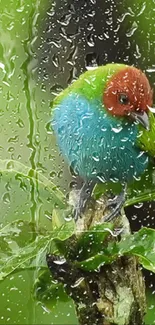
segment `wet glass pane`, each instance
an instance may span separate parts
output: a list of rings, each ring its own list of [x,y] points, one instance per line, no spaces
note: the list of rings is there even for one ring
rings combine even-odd
[[[155,84],[154,42],[155,24],[155,1],[145,1],[109,0],[105,1],[97,0],[84,1],[56,0],[57,1],[29,0],[8,1],[0,0],[0,135],[0,191],[1,203],[0,244],[1,248],[0,255],[1,272],[0,277],[0,295],[1,299],[0,312],[0,324],[78,324],[74,303],[70,297],[65,293],[64,286],[60,286],[52,277],[47,267],[46,253],[57,250],[51,239],[53,235],[52,218],[59,222],[61,218],[70,224],[61,238],[62,242],[74,232],[70,214],[68,210],[67,198],[71,187],[82,186],[83,170],[79,178],[75,176],[81,169],[76,147],[73,153],[76,159],[67,160],[65,154],[61,154],[57,140],[51,124],[53,113],[54,98],[70,84],[74,84],[81,74],[87,71],[92,71],[99,66],[111,63],[121,63],[134,66],[145,72],[152,89]],[[141,178],[135,174],[134,181],[129,188],[130,195],[128,202],[134,197],[147,194],[147,198],[143,201],[136,201],[125,209],[133,233],[144,227],[154,228],[154,218],[155,206],[153,199],[149,201],[149,193],[154,193],[154,157],[152,153],[152,163]],[[98,147],[104,145],[100,138],[100,145],[94,141],[86,143],[85,150],[91,152],[91,160],[82,160],[87,176],[89,167],[93,175],[97,174],[98,182],[105,183],[105,178],[109,177],[115,187],[116,180],[121,168],[121,161],[117,172],[113,166],[110,176],[108,167],[112,160],[107,158],[104,175],[100,175],[100,170],[96,169],[100,160]],[[153,272],[143,270],[146,282],[147,304],[146,324],[155,324],[155,277]],[[94,132],[87,122],[91,118],[88,110],[83,118],[79,128],[83,125],[90,138]],[[117,122],[111,133],[118,137],[123,129]],[[93,118],[95,122],[94,131],[101,126],[102,121],[97,120],[94,113]],[[127,140],[123,135],[122,145],[123,151]],[[79,130],[75,130],[75,139],[78,143]],[[65,126],[70,130],[72,119]],[[113,156],[116,152],[115,142],[110,142],[114,147]],[[124,92],[121,101],[127,101]],[[66,136],[67,145],[71,138]],[[128,166],[132,171],[131,161]],[[110,194],[113,189],[110,184]],[[106,131],[103,126],[102,133]],[[120,190],[119,184],[116,192]],[[89,95],[93,97],[93,91]],[[64,122],[66,117],[64,113]],[[68,151],[70,156],[70,147]]]

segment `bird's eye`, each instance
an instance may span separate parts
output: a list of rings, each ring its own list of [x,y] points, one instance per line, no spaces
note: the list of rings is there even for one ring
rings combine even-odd
[[[127,105],[129,103],[129,99],[127,95],[122,93],[123,94],[119,94],[118,101],[119,99],[120,104],[125,105]]]

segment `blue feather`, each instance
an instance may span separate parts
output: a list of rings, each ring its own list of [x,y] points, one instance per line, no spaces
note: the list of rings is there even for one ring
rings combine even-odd
[[[107,113],[102,105],[101,100],[94,100],[90,101],[78,94],[74,93],[71,93],[61,101],[55,108],[52,122],[53,128],[56,134],[58,144],[63,154],[76,172],[86,180],[95,179],[93,180],[100,181],[127,182],[141,175],[147,167],[148,163],[148,158],[147,154],[141,151],[136,145],[138,129],[137,125],[130,121],[124,118],[116,118]]]

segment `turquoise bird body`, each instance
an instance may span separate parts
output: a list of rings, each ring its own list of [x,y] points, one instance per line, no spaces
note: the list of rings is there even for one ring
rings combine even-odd
[[[74,170],[77,173],[83,178],[85,182],[93,181],[94,183],[101,182],[116,182],[127,183],[142,174],[147,167],[148,163],[148,155],[139,148],[136,144],[139,131],[139,123],[149,130],[149,116],[148,112],[149,108],[152,104],[152,91],[145,75],[138,69],[124,65],[118,64],[109,64],[105,66],[98,67],[92,71],[88,71],[81,75],[80,78],[71,85],[58,96],[54,102],[53,125],[59,147],[63,155]]]
[[[103,110],[101,101],[97,100],[90,101],[82,96],[77,94],[69,94],[57,107],[54,118],[56,122],[54,127],[57,137],[58,143],[64,157],[66,157],[69,163],[73,168],[83,179],[88,180],[92,179],[104,181],[128,181],[142,173],[147,166],[148,162],[148,155],[135,146],[136,142],[138,130],[137,125],[133,124],[128,121],[119,120],[109,115]]]

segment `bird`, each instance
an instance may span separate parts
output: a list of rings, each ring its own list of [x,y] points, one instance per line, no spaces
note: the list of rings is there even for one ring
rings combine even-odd
[[[118,182],[122,184],[123,191],[108,205],[115,205],[115,209],[108,215],[106,220],[112,220],[118,213],[124,203],[126,186],[135,179],[143,174],[147,168],[149,161],[149,154],[137,146],[137,138],[139,134],[139,127],[149,132],[150,126],[149,115],[150,109],[153,104],[153,91],[147,78],[144,72],[135,67],[124,64],[114,63],[110,63],[105,65],[96,67],[81,74],[78,79],[71,84],[58,95],[53,101],[52,116],[51,122],[57,141],[57,143],[62,155],[75,172],[83,179],[83,185],[79,192],[79,197],[76,204],[74,212],[75,221],[82,215],[96,183]]]

